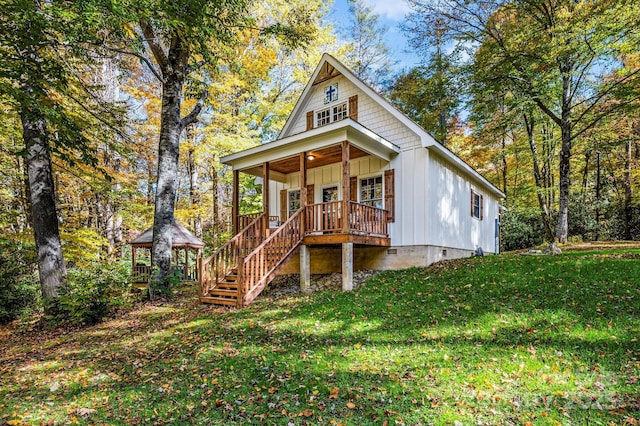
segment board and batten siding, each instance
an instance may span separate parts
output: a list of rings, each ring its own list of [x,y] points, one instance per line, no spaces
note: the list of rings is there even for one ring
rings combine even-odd
[[[334,185],[338,186],[341,197],[342,191],[342,167],[340,163],[309,169],[307,171],[307,185],[314,185],[314,200],[309,200],[309,204],[322,202],[322,188]],[[390,168],[388,163],[376,157],[370,156],[350,160],[350,176],[365,177],[376,175],[381,175]],[[284,183],[271,181],[270,190],[270,215],[278,215],[281,207],[279,194],[282,189],[300,189],[300,175],[298,171],[287,175]]]
[[[306,131],[307,121],[306,114],[310,111],[319,111],[331,106],[344,102],[348,102],[349,96],[358,95],[358,122],[364,126],[402,149],[420,146],[420,137],[399,120],[381,106],[378,101],[373,99],[363,92],[349,80],[342,76],[339,76],[314,86],[307,102],[301,106],[295,121],[291,126],[286,134],[282,134],[281,138],[301,133]],[[338,83],[339,100],[328,104],[324,104],[324,90],[328,85]]]
[[[427,244],[437,246],[474,250],[479,247],[489,254],[495,252],[495,221],[499,213],[499,200],[476,181],[460,171],[454,169],[452,165],[430,151],[428,171],[428,186],[426,197],[430,200],[428,225],[427,226]],[[483,196],[483,206],[482,219],[474,218],[471,214],[471,189]]]

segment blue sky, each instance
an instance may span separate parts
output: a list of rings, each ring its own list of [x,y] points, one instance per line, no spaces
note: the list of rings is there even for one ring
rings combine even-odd
[[[388,28],[385,39],[393,58],[398,61],[396,68],[397,71],[419,64],[420,59],[415,53],[410,51],[407,39],[398,26],[403,20],[406,14],[410,13],[410,8],[406,0],[360,0],[363,1],[381,16],[381,23]],[[334,0],[331,10],[331,16],[335,19],[334,23],[336,27],[344,26],[349,20],[348,0]]]

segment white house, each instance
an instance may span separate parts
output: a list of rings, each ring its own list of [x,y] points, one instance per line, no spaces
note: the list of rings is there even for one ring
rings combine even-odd
[[[234,169],[234,228],[237,234],[228,244],[202,263],[200,288],[202,302],[242,306],[250,302],[279,273],[300,273],[302,290],[308,288],[310,273],[343,272],[343,289],[351,290],[353,269],[395,269],[413,266],[426,266],[439,260],[470,256],[480,246],[485,253],[497,253],[499,201],[504,194],[363,82],[335,58],[325,53],[276,141],[223,157],[222,161]],[[263,179],[263,213],[239,215],[239,173],[247,173]]]

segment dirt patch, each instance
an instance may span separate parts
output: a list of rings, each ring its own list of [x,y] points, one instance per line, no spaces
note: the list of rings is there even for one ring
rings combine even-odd
[[[300,294],[300,275],[295,274],[277,276],[265,289],[260,296],[273,297],[279,297],[287,295]],[[324,291],[326,290],[337,291],[341,291],[342,287],[342,277],[341,273],[333,273],[331,274],[311,274],[311,281],[310,292]],[[353,272],[353,287],[355,288],[361,285],[369,279],[378,274],[380,271],[368,270],[362,270]]]

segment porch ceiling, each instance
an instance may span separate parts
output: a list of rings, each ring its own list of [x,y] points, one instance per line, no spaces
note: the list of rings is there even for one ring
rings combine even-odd
[[[347,118],[338,122],[252,148],[222,158],[223,163],[233,166],[234,170],[238,170],[259,176],[262,174],[261,165],[268,160],[270,171],[274,171],[272,178],[277,180],[287,174],[299,170],[299,153],[304,152],[308,155],[314,155],[315,159],[306,161],[308,169],[335,163],[341,161],[341,142],[347,140],[350,144],[350,155],[351,159],[372,155],[384,160],[389,161],[400,152],[399,148],[380,136],[351,119]]]
[[[313,160],[307,159],[307,169],[310,169],[340,162],[342,158],[341,145],[335,145],[325,148],[307,152],[308,157],[310,155],[314,156]],[[277,161],[271,162],[269,166],[271,170],[284,174],[300,171],[300,160],[299,156],[293,156]],[[370,154],[355,146],[351,145],[349,150],[351,159],[360,158]]]

